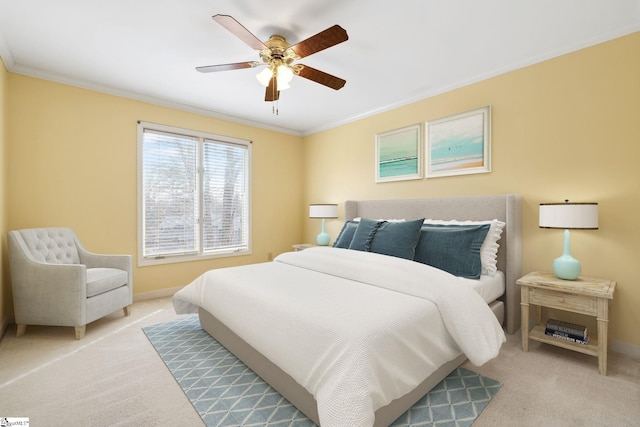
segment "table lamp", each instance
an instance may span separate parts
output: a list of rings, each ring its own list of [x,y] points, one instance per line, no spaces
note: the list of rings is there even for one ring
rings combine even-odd
[[[563,203],[548,203],[540,204],[539,211],[539,228],[546,228],[565,229],[563,255],[555,259],[553,265],[553,270],[558,278],[566,280],[574,280],[579,277],[581,270],[581,263],[570,255],[570,238],[569,229],[598,229],[598,203],[571,203],[567,200]]]
[[[338,218],[338,209],[337,204],[313,204],[309,206],[309,218],[322,218],[322,228],[321,232],[317,236],[317,244],[321,246],[326,246],[330,243],[330,238],[329,234],[325,232],[325,219],[330,218]]]

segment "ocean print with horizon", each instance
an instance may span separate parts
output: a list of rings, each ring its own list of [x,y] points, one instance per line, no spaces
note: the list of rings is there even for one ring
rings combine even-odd
[[[378,178],[387,178],[418,175],[419,171],[419,161],[418,157],[420,140],[418,131],[416,127],[412,127],[412,129],[403,130],[398,132],[393,132],[380,136],[378,142]]]
[[[430,155],[429,164],[431,172],[477,167],[484,167],[484,134],[484,115],[481,113],[433,125],[429,127]]]

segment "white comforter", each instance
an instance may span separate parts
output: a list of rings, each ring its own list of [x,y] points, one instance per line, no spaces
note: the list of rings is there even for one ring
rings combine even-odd
[[[317,399],[321,426],[373,426],[375,411],[412,390],[440,366],[463,352],[477,366],[497,356],[505,337],[502,328],[487,305],[478,294],[456,277],[437,269],[411,261],[377,254],[333,248],[319,247],[280,255],[273,262],[209,271],[175,294],[173,301],[176,313],[194,313],[200,306],[215,316],[243,339],[290,375]]]

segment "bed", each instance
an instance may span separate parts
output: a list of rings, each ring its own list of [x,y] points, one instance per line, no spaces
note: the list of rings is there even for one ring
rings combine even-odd
[[[178,313],[198,312],[202,327],[317,424],[325,426],[342,425],[387,426],[468,358],[475,364],[481,364],[496,356],[504,339],[501,324],[509,334],[519,330],[519,288],[515,283],[521,274],[521,197],[514,194],[503,195],[395,200],[346,201],[345,206],[345,227],[359,217],[363,227],[370,218],[374,228],[394,223],[379,219],[402,219],[405,224],[427,218],[439,227],[438,221],[478,221],[495,220],[504,223],[494,263],[505,290],[496,298],[483,296],[470,286],[459,285],[464,281],[447,272],[399,257],[343,248],[313,248],[279,255],[273,262],[209,271],[174,295],[174,307]],[[422,283],[423,279],[434,283],[427,288]],[[317,303],[325,308],[314,312]],[[416,328],[415,324],[430,326]]]

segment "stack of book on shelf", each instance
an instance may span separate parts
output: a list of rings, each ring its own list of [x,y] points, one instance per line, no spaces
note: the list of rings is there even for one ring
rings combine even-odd
[[[558,338],[581,344],[587,344],[589,340],[589,336],[587,334],[587,327],[582,325],[570,323],[554,319],[549,319],[546,323],[545,334]]]

